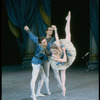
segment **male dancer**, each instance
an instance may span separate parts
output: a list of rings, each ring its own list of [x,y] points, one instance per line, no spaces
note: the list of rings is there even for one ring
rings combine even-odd
[[[55,40],[55,37],[58,37],[57,31],[56,33],[52,33],[55,31],[55,27],[57,26],[53,25],[52,26],[47,28],[46,31],[46,38],[48,45],[51,45]],[[46,76],[45,83],[47,94],[50,95],[51,93],[49,89],[49,75],[50,67],[50,63],[47,57],[47,60],[44,61],[44,69]],[[62,87],[61,79],[60,81],[59,71],[54,69],[53,68],[54,75],[57,81],[58,85],[58,87],[62,88],[60,87]],[[53,37],[53,35],[54,35],[54,36]],[[49,46],[48,46],[48,47],[49,47]]]
[[[29,28],[27,27],[29,26],[25,26],[24,28],[25,32],[26,30],[28,34],[32,41],[33,41],[37,44],[35,52],[35,54],[32,59],[31,62],[33,70],[32,73],[32,78],[30,83],[32,95],[30,96],[34,99],[32,100],[37,100],[36,97],[37,96],[44,96],[44,95],[40,93],[40,91],[42,87],[46,76],[45,75],[42,64],[43,64],[46,56],[47,55],[45,50],[47,47],[47,43],[46,39],[42,37],[40,38],[39,38],[32,33],[31,32]],[[39,74],[40,71],[41,78],[38,83],[38,89],[36,95],[35,94],[35,83]]]

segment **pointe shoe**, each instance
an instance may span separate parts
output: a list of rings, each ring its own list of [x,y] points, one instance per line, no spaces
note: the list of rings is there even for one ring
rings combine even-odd
[[[47,95],[51,95],[51,93],[49,89],[46,89]]]
[[[36,97],[42,96],[42,97],[46,96],[40,93],[36,93]]]
[[[36,97],[35,97],[32,95],[30,96],[33,100],[37,100]]]
[[[71,12],[69,10],[67,17],[65,19],[66,21],[70,20],[71,16]]]

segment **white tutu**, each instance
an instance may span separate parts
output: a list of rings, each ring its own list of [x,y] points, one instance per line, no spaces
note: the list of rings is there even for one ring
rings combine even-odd
[[[52,60],[50,56],[49,58],[49,62],[51,63],[51,67],[54,69],[60,70],[64,70],[68,68],[74,61],[76,57],[76,50],[73,44],[71,43],[73,42],[68,41],[65,39],[60,39],[59,42],[60,42],[60,46],[65,45],[63,46],[67,49],[71,56],[67,55],[68,59],[68,60],[63,66],[62,64],[56,65],[58,62],[53,60],[53,58]],[[56,44],[56,40],[54,43]]]

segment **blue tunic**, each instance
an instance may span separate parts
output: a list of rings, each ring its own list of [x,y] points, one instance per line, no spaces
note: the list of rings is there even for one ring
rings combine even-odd
[[[35,55],[33,57],[31,61],[31,63],[36,64],[43,64],[44,61],[46,57],[45,51],[38,42],[38,37],[33,34],[32,32],[28,32],[28,34],[31,40],[35,42],[37,45],[36,44]]]
[[[55,37],[51,37],[53,38],[46,38],[48,44],[49,43],[53,43],[55,41]]]
[[[52,55],[51,51],[50,53],[50,49],[51,43],[52,45],[55,40],[55,37],[51,37],[53,38],[46,38],[48,44],[47,47],[48,52],[49,50],[50,55]],[[49,61],[48,56],[46,56],[44,60],[47,61]]]

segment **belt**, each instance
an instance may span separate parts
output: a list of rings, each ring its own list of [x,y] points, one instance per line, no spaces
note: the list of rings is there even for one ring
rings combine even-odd
[[[40,57],[40,58],[35,55],[36,58],[41,60],[45,57]]]

